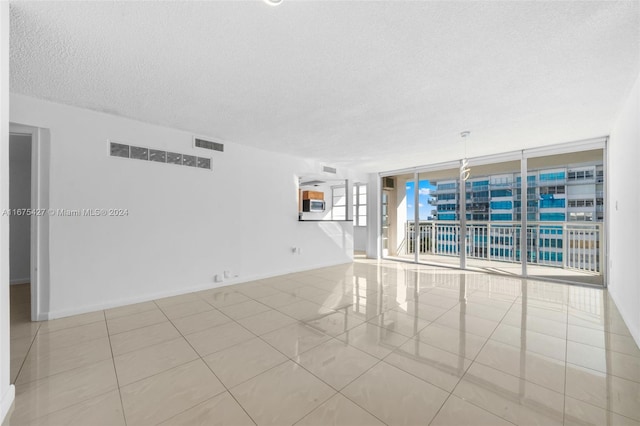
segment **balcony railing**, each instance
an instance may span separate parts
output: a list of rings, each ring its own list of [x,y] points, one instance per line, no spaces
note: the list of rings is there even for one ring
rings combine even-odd
[[[517,222],[467,222],[466,253],[467,258],[506,262],[520,262],[525,250],[528,263],[574,270],[598,274],[602,273],[604,257],[603,250],[603,223],[531,222],[527,222],[526,250],[521,237],[521,224]],[[419,254],[428,254],[450,256],[460,256],[460,225],[458,221],[420,221],[416,230],[413,222],[407,222],[405,228],[405,254],[413,254],[417,248]]]

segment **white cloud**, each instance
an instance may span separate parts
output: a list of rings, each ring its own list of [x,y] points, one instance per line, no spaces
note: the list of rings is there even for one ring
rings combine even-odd
[[[404,188],[406,188],[408,190],[412,189],[412,187],[408,185]]]
[[[408,208],[412,208],[414,206],[412,204],[408,204],[407,206]]]
[[[420,188],[419,190],[419,194],[422,195],[430,195],[430,188]]]
[[[424,204],[420,203],[419,202],[419,207],[424,207]]]

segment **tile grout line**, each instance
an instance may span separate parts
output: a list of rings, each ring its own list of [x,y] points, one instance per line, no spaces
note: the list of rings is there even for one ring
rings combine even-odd
[[[565,371],[563,394],[563,426],[566,421],[566,401],[567,383],[568,361],[569,335],[569,309],[571,294],[571,292],[567,289],[567,311],[566,315],[565,342],[565,348],[564,373]]]
[[[266,340],[262,338],[262,335],[258,335],[252,332],[243,325],[238,322],[234,320],[236,323],[254,335],[263,342],[284,356],[286,360],[273,366],[250,378],[242,382],[235,385],[234,387],[238,386],[251,380],[290,361],[297,365],[304,370],[333,390],[336,390],[323,380],[288,356],[289,355],[285,354]],[[334,396],[339,392],[337,391],[324,400],[311,410],[300,418],[296,420],[293,424],[297,423],[309,414]],[[289,317],[294,319],[296,322],[283,326],[267,332],[262,334],[264,335],[277,331],[294,324],[306,324],[302,321],[296,319],[292,317]],[[331,338],[303,352],[309,351],[335,338],[326,334],[325,332],[321,334],[325,335]],[[236,401],[242,408],[246,412],[245,408],[240,403],[236,398],[230,390],[229,392]],[[274,308],[270,308],[286,316],[289,316]],[[254,422],[257,426],[257,422],[250,417]],[[229,349],[227,348],[222,350]],[[256,301],[258,300],[252,299]]]
[[[452,389],[448,396],[429,423],[429,426],[433,422],[441,410],[452,395],[458,397],[453,393],[463,379],[468,373],[468,371],[476,361],[476,359],[480,354],[495,332],[516,302],[517,300],[517,296],[511,304],[511,306],[506,310],[504,314],[491,333],[486,339],[482,346],[472,361],[467,368],[462,376],[460,376],[456,384]],[[503,417],[475,404],[470,401],[462,400],[480,409],[506,421],[510,423],[514,423]],[[485,365],[480,363],[478,364]]]
[[[368,372],[383,362],[388,357],[393,353],[397,351],[398,348],[413,339],[422,331],[428,327],[435,322],[435,318],[434,320],[429,322],[411,337],[407,337],[406,335],[400,333],[396,333],[406,338],[406,339],[402,344],[397,346],[385,356],[381,358],[374,357],[378,359],[378,361],[368,369],[364,371],[359,375],[355,378],[349,382],[338,391],[341,395],[349,400],[385,424],[387,424],[380,419],[374,414],[354,401],[342,392],[346,388]],[[444,391],[449,392],[434,384],[427,381],[391,364],[385,363],[404,372],[414,377],[415,378]],[[460,304],[458,302],[439,316],[436,319],[441,317],[454,308]],[[365,321],[365,324],[377,317],[381,316],[383,313],[381,312],[380,314],[368,321]],[[384,312],[388,312],[394,309],[388,309]],[[384,327],[381,327],[373,323],[370,323],[384,329]],[[380,291],[376,294],[380,295]],[[355,348],[354,346],[348,345],[350,346]]]
[[[225,390],[219,393],[184,410],[166,419],[162,420],[162,423],[181,414],[205,402],[217,397],[225,392],[229,394],[245,413],[254,424],[257,425],[257,423],[240,403],[220,378],[215,373],[204,359],[204,358],[191,344],[186,337],[182,333],[175,325],[172,321],[160,307],[156,304],[161,312],[178,332],[183,339],[192,349],[198,357],[199,360],[207,367],[222,386]],[[183,365],[188,363],[184,363]]]
[[[119,397],[122,410],[122,415],[126,426],[127,424],[126,412],[125,412],[119,380],[118,374],[115,362],[115,357],[113,352],[113,348],[111,342],[111,336],[109,333],[109,328],[105,310],[103,310],[104,319],[107,332],[107,336],[109,340],[109,344],[111,353],[111,358],[113,365],[114,370],[114,374],[116,378],[116,383]]]
[[[16,386],[19,377],[23,369],[30,352],[35,342],[39,330],[41,325],[38,325],[38,327],[31,340],[29,347],[25,353],[24,358],[23,358],[17,373],[16,374],[15,379],[11,378],[10,380],[14,380],[14,386]]]
[[[345,385],[338,391],[339,394],[346,398],[353,403],[382,422],[383,424],[387,424],[361,405],[354,401],[342,392],[345,389],[368,372],[383,362],[388,357],[393,353],[397,351],[398,348],[413,339],[422,331],[435,322],[435,318],[434,321],[429,322],[411,337],[407,337],[406,335],[399,333],[395,332],[407,339],[401,344],[397,346],[385,356],[380,358],[373,356],[377,359],[377,362],[363,372]],[[434,384],[427,381],[417,376],[391,364],[385,363],[404,372],[414,377],[415,378],[444,391],[449,392]],[[383,314],[382,312],[368,321],[365,321],[363,324],[369,323],[386,330],[388,329],[369,322],[375,318],[380,316]],[[439,316],[436,319],[445,314],[451,310],[460,303],[456,303],[456,304],[444,312]],[[351,347],[359,350],[362,352],[366,353],[366,352],[354,346],[347,344],[345,344]],[[384,312],[392,311],[394,309],[388,309]],[[367,352],[367,355],[374,356],[369,354]],[[347,332],[351,330],[347,330]],[[341,335],[345,333],[339,334]]]
[[[289,361],[290,361],[297,365],[308,373],[314,377],[319,380],[331,389],[335,391],[334,393],[300,418],[295,421],[294,424],[297,423],[314,411],[320,406],[332,398],[337,394],[343,395],[340,390],[336,390],[335,388],[302,365],[297,362],[286,354],[281,351],[270,343],[262,338],[262,335],[256,335],[256,337],[280,353],[287,358],[287,360],[272,367],[246,380],[241,383],[245,383],[248,381],[253,379],[258,376],[263,374]],[[283,315],[288,316],[296,321],[296,322],[275,329],[263,334],[268,334],[274,332],[291,325],[296,324],[300,324],[316,329],[308,325],[305,321],[299,320],[288,315],[282,312],[275,308],[270,308],[272,309],[283,314]],[[329,342],[333,340],[339,341],[336,336],[332,336],[318,330],[317,331],[330,338],[329,339],[314,346],[310,348],[299,354],[305,353],[310,351],[316,348],[321,345]],[[373,416],[375,418],[379,420],[377,416],[360,406],[356,404],[366,412]],[[355,380],[379,363],[379,361],[364,372],[360,375],[353,380]],[[350,345],[347,345],[353,348],[359,350],[360,352],[367,353],[363,351]],[[349,385],[352,381],[341,388],[342,389]],[[289,304],[281,306],[286,308]],[[246,329],[242,324],[238,323],[238,324]],[[296,301],[292,303],[297,303]],[[355,325],[352,329],[356,327]],[[366,354],[370,356],[372,355]],[[381,422],[385,424],[387,423]],[[367,323],[366,322],[361,324]]]
[[[291,324],[284,325],[261,335],[257,335],[249,330],[241,324],[235,319],[229,317],[217,307],[213,305],[208,301],[198,296],[195,300],[202,300],[209,305],[212,306],[213,310],[219,312],[226,317],[229,318],[230,322],[235,323],[244,329],[248,331],[251,335],[256,336],[252,338],[257,338],[271,347],[277,352],[282,354],[286,359],[291,361],[316,378],[322,382],[326,384],[333,390],[336,390],[330,385],[310,371],[306,369],[303,365],[299,364],[292,358],[282,352],[265,340],[262,336],[282,329],[288,326],[299,323],[301,324],[305,324],[305,322],[291,316],[281,311],[280,312],[280,308],[285,307],[298,302],[293,302],[289,304],[284,305],[278,308],[275,308],[265,304],[247,294],[234,290],[234,291],[247,297],[248,300],[241,302],[233,303],[226,306],[230,307],[250,300],[260,303],[268,308],[288,317],[292,318],[295,322]],[[393,350],[383,357],[381,358],[375,357],[373,358],[378,358],[376,363],[362,373],[354,379],[342,387],[328,398],[327,397],[327,401],[335,396],[337,394],[339,394],[346,398],[350,400],[346,395],[342,394],[342,391],[352,383],[384,361],[393,353],[394,353],[403,345],[404,345],[411,340],[418,338],[419,334],[431,325],[436,324],[449,329],[455,330],[455,328],[447,326],[442,324],[436,323],[436,320],[459,305],[459,303],[450,308],[446,311],[434,319],[430,321],[416,333],[412,337],[408,337],[401,334],[403,337],[407,337],[405,341],[400,345],[396,346]],[[475,360],[478,356],[486,346],[489,341],[496,332],[497,328],[502,324],[506,316],[517,303],[517,298],[511,302],[511,306],[505,311],[505,313],[495,327],[489,336],[490,337],[485,338],[485,341],[480,349],[469,365],[465,372],[458,380],[456,384],[451,392],[445,390],[449,394],[434,416],[430,423],[435,419],[442,408],[451,397],[453,395],[453,391],[460,383],[464,377],[467,373],[469,368],[476,362],[479,364],[484,365]],[[569,310],[567,310],[566,315],[567,321],[565,327],[566,334],[565,339],[565,372],[564,389],[563,396],[564,400],[563,411],[563,423],[566,419],[566,409],[565,411],[567,396],[566,392],[567,388],[567,374],[566,374],[568,367],[567,357],[568,353],[568,345],[569,339],[568,335],[569,323]],[[109,339],[110,344],[112,361],[114,365],[114,369],[116,374],[116,379],[118,384],[118,388],[120,396],[121,405],[123,409],[123,415],[126,423],[126,416],[124,416],[124,411],[122,399],[122,395],[120,392],[120,388],[119,379],[117,375],[117,370],[115,370],[115,359],[113,351],[113,347],[111,345],[111,336],[108,331],[108,325],[106,315],[106,311],[103,311],[104,320],[107,326],[107,335]],[[337,336],[328,335],[329,339],[314,346],[304,351],[304,353],[308,352],[325,343],[331,342],[331,340],[336,340],[352,348],[369,355],[367,352],[359,348],[348,343],[342,342],[338,337],[344,333],[342,333]],[[248,415],[248,414],[244,408],[235,397],[227,387],[217,376],[213,371],[209,365],[205,362],[208,368],[221,383],[226,390]],[[21,366],[17,376],[19,375],[24,365],[26,358],[31,350],[34,343],[38,335],[40,330],[40,325],[38,329],[34,335],[26,355]],[[156,308],[160,310],[164,316],[173,327],[177,329],[172,319],[170,319],[161,307],[154,301]],[[204,357],[206,356],[201,356],[191,345],[186,338],[186,336],[179,330],[177,330],[179,334],[190,346],[201,360],[204,362]],[[284,361],[246,380],[244,383],[266,372],[283,364],[288,361]],[[402,371],[418,379],[436,387],[441,388],[428,381],[409,373],[398,367],[393,367],[398,368]],[[218,351],[212,352],[211,354],[205,355],[207,356],[223,351],[247,342],[249,339]],[[297,421],[298,422],[307,416],[314,411],[321,405],[325,403],[326,401],[324,401],[310,411]],[[83,324],[79,326],[74,326],[53,331],[53,333],[59,331],[66,330],[90,324],[91,323]],[[127,332],[137,330],[159,324],[161,323],[157,323],[125,331]],[[325,288],[321,287],[316,287],[311,284],[307,284],[301,286],[294,289],[301,288],[305,286],[309,286],[325,291]],[[361,325],[370,323],[370,321],[366,320],[364,322],[353,327],[346,332],[353,330]],[[311,303],[319,304],[313,300],[306,299],[298,296],[294,296],[301,300],[305,300]],[[287,292],[272,287],[268,287],[273,290],[284,294],[288,294]],[[523,378],[506,373],[503,374],[522,380],[529,382]],[[475,404],[471,403],[473,405],[486,412],[493,413]],[[177,319],[186,318],[198,314],[199,313],[187,315]],[[361,407],[364,411],[370,414],[376,418],[378,418],[367,410]],[[168,306],[174,306],[179,305],[183,303],[189,303],[190,301],[179,303],[173,305]],[[207,328],[207,329],[214,328],[225,324],[219,324],[219,325]],[[444,351],[449,353],[451,352],[446,351],[435,346],[433,347]],[[256,315],[258,315],[261,313],[257,313],[244,318],[246,318]],[[488,305],[482,305],[489,308],[493,308],[492,306]],[[586,343],[585,345],[598,348],[596,346],[592,346]],[[200,404],[209,400],[206,400],[202,402],[195,405],[196,406]],[[220,395],[221,394],[216,394],[212,399]],[[593,370],[586,367],[581,367],[589,370]],[[354,401],[352,401],[355,405],[360,406]],[[171,417],[172,418],[180,414],[179,413]],[[392,310],[393,309],[387,309],[385,312]],[[552,391],[554,390],[541,386]],[[194,408],[191,407],[184,411]],[[137,313],[133,313],[129,315],[134,315]],[[195,294],[199,292],[191,292]],[[326,332],[321,334],[326,335]],[[253,420],[250,415],[249,418]],[[587,327],[583,328],[592,329]],[[476,291],[480,291],[478,288]],[[591,330],[597,330],[596,328]],[[469,294],[476,293],[473,292]],[[242,317],[239,320],[243,319]],[[178,366],[173,368],[180,367]],[[148,377],[155,376],[153,375]],[[603,350],[607,350],[606,348]]]

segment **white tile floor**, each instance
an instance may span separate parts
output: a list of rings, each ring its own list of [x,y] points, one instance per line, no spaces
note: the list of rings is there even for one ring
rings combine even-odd
[[[558,284],[387,261],[358,260],[353,264],[325,268],[40,323],[28,321],[28,286],[12,286],[11,373],[17,392],[15,407],[3,425],[357,425],[585,425],[640,425],[640,352],[606,291]]]

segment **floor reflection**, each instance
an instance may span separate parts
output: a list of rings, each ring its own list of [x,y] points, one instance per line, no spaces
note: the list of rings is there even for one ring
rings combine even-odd
[[[173,424],[204,422],[219,418],[230,424],[478,424],[601,425],[640,424],[640,351],[606,290],[384,260],[357,259],[354,263],[281,276],[42,323],[28,321],[28,287],[12,286],[11,375],[17,390],[16,404],[7,424],[95,424],[97,416],[110,424],[158,423]],[[169,395],[166,391],[169,382],[176,390]]]

